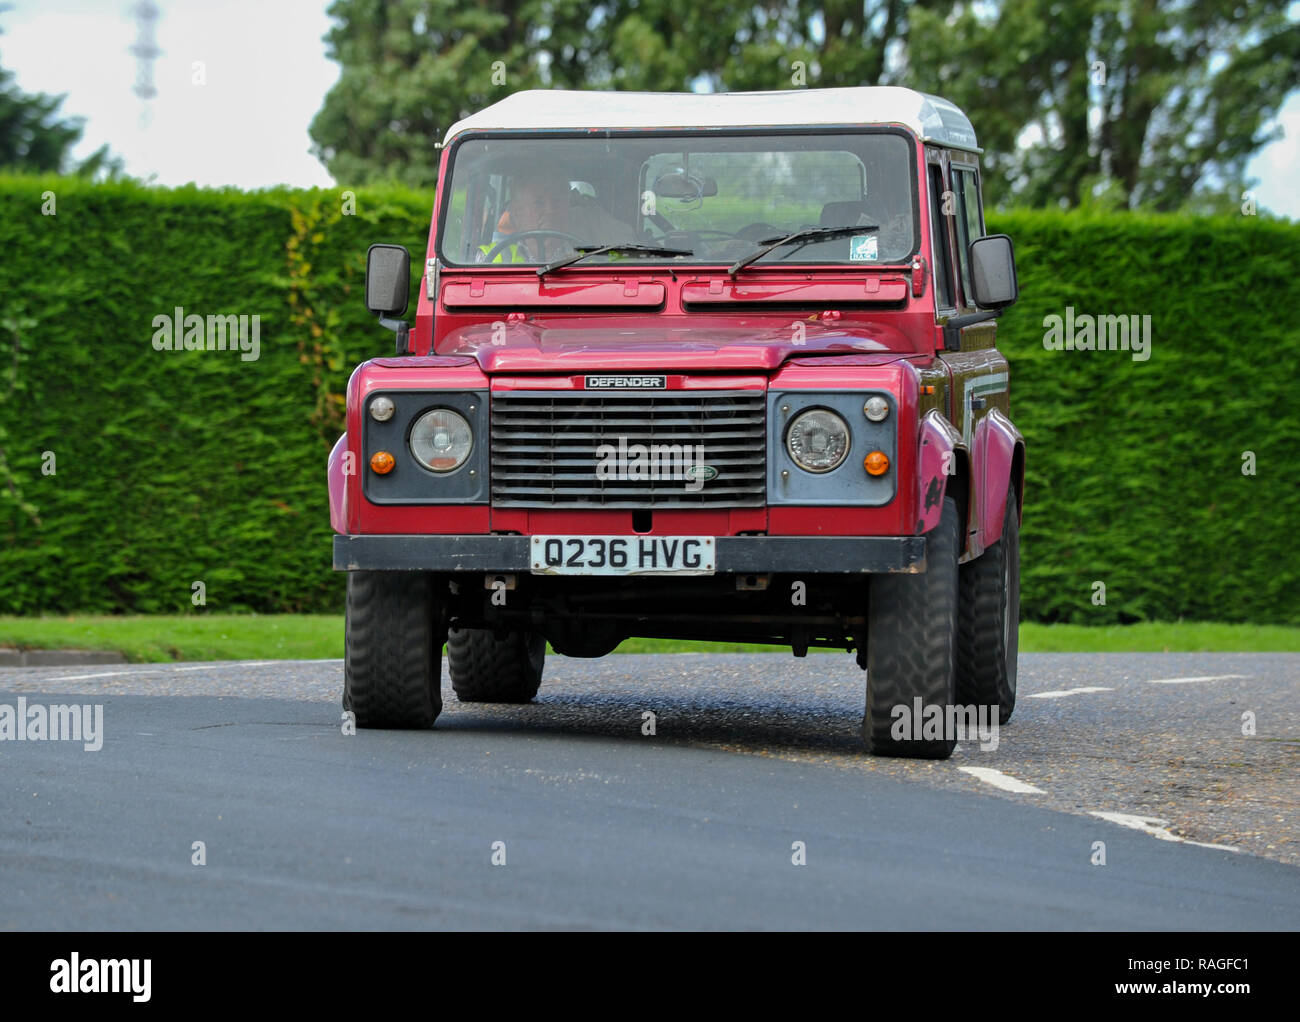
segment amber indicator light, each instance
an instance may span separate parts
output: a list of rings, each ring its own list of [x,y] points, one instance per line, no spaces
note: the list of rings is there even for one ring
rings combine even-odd
[[[383,475],[391,472],[395,465],[395,459],[391,453],[384,451],[380,451],[371,456],[370,463],[370,467],[375,473]]]
[[[866,472],[873,476],[879,476],[888,471],[890,464],[888,457],[881,451],[873,451],[866,455],[863,462]]]

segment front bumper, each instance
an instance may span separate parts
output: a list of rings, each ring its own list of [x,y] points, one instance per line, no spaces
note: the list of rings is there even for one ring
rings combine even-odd
[[[917,573],[925,571],[925,537],[880,537],[737,536],[716,538],[716,574],[840,574]],[[529,537],[520,535],[334,535],[333,565],[336,570],[375,570],[530,574],[531,570]]]

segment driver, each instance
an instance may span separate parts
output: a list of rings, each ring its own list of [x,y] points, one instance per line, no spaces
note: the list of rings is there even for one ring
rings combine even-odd
[[[574,241],[559,235],[575,236],[581,244],[600,245],[636,241],[631,226],[607,214],[595,200],[570,189],[568,174],[554,167],[542,166],[515,174],[512,180],[509,206],[497,227],[505,236],[479,246],[479,261],[488,261],[489,253],[502,241],[507,242],[490,258],[492,262],[542,262],[563,256],[573,251]],[[513,242],[510,237],[531,231],[547,231],[560,233],[523,235]]]

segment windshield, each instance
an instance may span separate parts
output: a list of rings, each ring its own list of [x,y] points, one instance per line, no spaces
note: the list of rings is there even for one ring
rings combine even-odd
[[[577,266],[636,260],[673,266],[741,261],[778,239],[808,228],[862,227],[862,231],[802,237],[761,256],[752,267],[815,263],[860,266],[907,263],[916,248],[917,222],[911,142],[896,131],[741,135],[697,131],[579,138],[471,137],[457,144],[450,162],[450,189],[445,193],[439,251],[444,264],[548,264],[584,247],[609,246],[609,251],[588,254]],[[619,248],[640,245],[688,253],[680,254]]]

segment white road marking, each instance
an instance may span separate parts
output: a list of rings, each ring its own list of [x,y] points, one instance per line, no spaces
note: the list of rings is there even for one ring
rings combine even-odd
[[[1113,812],[1091,811],[1092,815],[1122,826],[1138,830],[1158,839],[1202,847],[1239,853],[1240,849],[1233,846],[1204,843],[1191,841],[1168,832],[1169,821],[1158,818],[1151,818]]]
[[[276,665],[344,663],[340,658],[317,660],[283,660],[216,662],[206,665],[181,667],[169,665],[157,665],[149,667],[131,668],[90,674],[72,675],[46,675],[39,678],[41,682],[56,681],[87,680],[127,675],[136,676],[150,674],[210,670],[219,670]]]
[[[305,664],[312,665],[336,663],[340,664],[344,663],[344,658],[318,658],[316,659],[278,659],[252,662],[246,661],[239,661],[223,662],[223,665],[245,667],[249,666]]]
[[[959,767],[958,769],[1000,789],[1017,793],[1032,794],[1044,794],[1043,790],[1014,778],[995,769],[982,767]]]
[[[1110,687],[1085,686],[1066,690],[1057,690],[1039,693],[1028,694],[1028,698],[1059,698],[1075,694],[1113,691],[1114,689]]]
[[[238,662],[215,663],[196,666],[178,667],[170,668],[174,672],[229,669],[270,665],[277,661],[256,661],[250,662],[236,661]]]
[[[1231,674],[1226,675],[1189,677],[1154,679],[1148,679],[1148,683],[1165,684],[1173,684],[1203,682],[1220,680],[1239,679],[1243,679],[1251,677],[1247,675]]]

